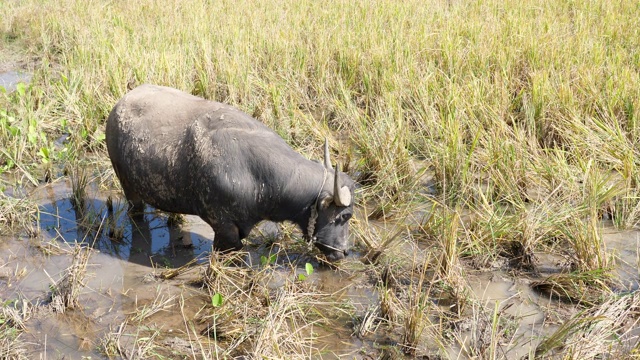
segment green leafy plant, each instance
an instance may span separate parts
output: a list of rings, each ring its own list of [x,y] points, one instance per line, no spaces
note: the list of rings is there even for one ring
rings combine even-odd
[[[306,275],[304,274],[298,274],[298,280],[303,281],[313,274],[314,270],[314,269],[312,265],[313,264],[307,263],[305,265],[305,271]]]
[[[277,254],[269,254],[271,255],[267,256],[262,255],[260,258],[261,265],[264,266],[275,264],[275,263],[277,259]]]
[[[211,303],[213,307],[217,308],[221,306],[223,306],[222,305],[224,301],[223,295],[219,293],[215,293],[211,298]]]

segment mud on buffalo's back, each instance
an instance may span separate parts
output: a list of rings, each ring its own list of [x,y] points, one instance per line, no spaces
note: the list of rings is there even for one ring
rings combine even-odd
[[[175,89],[167,87],[145,84],[134,89],[125,95],[115,106],[109,116],[107,123],[106,134],[109,147],[117,148],[117,141],[122,138],[133,141],[146,141],[161,138],[170,141],[175,137],[182,137],[187,127],[197,121],[201,122],[210,130],[226,128],[246,131],[264,131],[271,133],[270,129],[233,106],[203,99]]]
[[[232,140],[240,140],[233,142],[233,146],[238,147],[238,151],[248,151],[255,152],[260,148],[267,147],[273,154],[279,149],[278,153],[289,154],[290,148],[283,139],[265,125],[233,106],[203,99],[173,88],[146,84],[134,89],[125,95],[115,106],[109,116],[106,126],[106,140],[110,158],[115,162],[128,161],[127,153],[134,149],[139,157],[149,146],[156,156],[163,151],[171,151],[173,147],[184,146],[183,142],[216,141],[225,144],[227,150],[231,150],[227,145]],[[294,152],[292,155],[297,158],[302,156]],[[197,144],[185,144],[189,146],[197,146]]]

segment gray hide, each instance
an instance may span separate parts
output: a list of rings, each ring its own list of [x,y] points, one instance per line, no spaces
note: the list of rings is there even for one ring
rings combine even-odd
[[[348,223],[353,211],[354,182],[345,174],[317,162],[308,160],[290,148],[284,140],[265,125],[232,106],[205,100],[172,88],[143,84],[129,92],[115,106],[109,116],[106,126],[106,139],[109,156],[130,205],[130,213],[143,213],[145,203],[167,212],[198,215],[212,227],[215,233],[214,248],[221,250],[241,249],[242,242],[255,224],[262,220],[282,221],[289,220],[299,225],[309,239],[332,261],[342,259],[348,252]]]

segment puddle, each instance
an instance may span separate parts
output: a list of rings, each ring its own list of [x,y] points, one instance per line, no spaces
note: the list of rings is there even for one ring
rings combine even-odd
[[[528,355],[531,348],[536,346],[543,338],[557,329],[557,325],[545,322],[547,309],[553,305],[552,301],[533,291],[529,285],[529,280],[525,278],[513,278],[501,271],[496,271],[489,273],[485,272],[468,275],[468,283],[475,296],[488,312],[489,316],[493,316],[493,312],[497,311],[501,319],[514,324],[514,331],[511,335],[513,339],[532,339],[523,343],[514,340],[514,344],[505,355],[509,358],[519,359]],[[451,353],[452,357],[458,357],[457,353]],[[472,333],[466,333],[466,337],[471,337]]]
[[[634,230],[630,231],[605,231],[603,237],[607,252],[614,256],[614,271],[620,281],[620,288],[616,290],[623,292],[626,291],[634,291],[639,289],[640,279],[640,255],[639,251],[640,247],[640,231]]]
[[[32,77],[31,73],[20,71],[9,71],[5,72],[0,72],[0,87],[3,87],[7,92],[11,92],[16,90],[18,83],[29,83]]]
[[[133,221],[126,214],[126,207],[124,203],[115,202],[113,206],[113,214],[109,214],[106,204],[108,194],[100,194],[94,187],[88,186],[91,196],[84,202],[84,213],[79,213],[70,201],[71,191],[70,184],[64,180],[40,188],[30,196],[42,199],[39,223],[44,241],[59,240],[70,243],[79,242],[88,244],[101,252],[122,260],[145,266],[178,267],[184,265],[195,258],[202,259],[209,253],[212,244],[213,232],[207,224],[196,216],[186,216],[186,224],[180,228],[167,226],[167,216],[153,211],[149,208],[142,221]],[[109,236],[111,231],[119,231],[123,235],[117,237]]]

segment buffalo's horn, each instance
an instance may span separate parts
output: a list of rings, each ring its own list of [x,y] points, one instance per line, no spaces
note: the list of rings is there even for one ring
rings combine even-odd
[[[351,192],[347,186],[342,186],[340,181],[339,174],[339,167],[337,163],[335,171],[334,186],[334,202],[339,206],[349,206],[351,203]]]
[[[325,168],[330,169],[332,169],[331,160],[330,162],[329,153],[329,149],[328,142],[327,138],[325,138],[324,149],[324,162]]]

